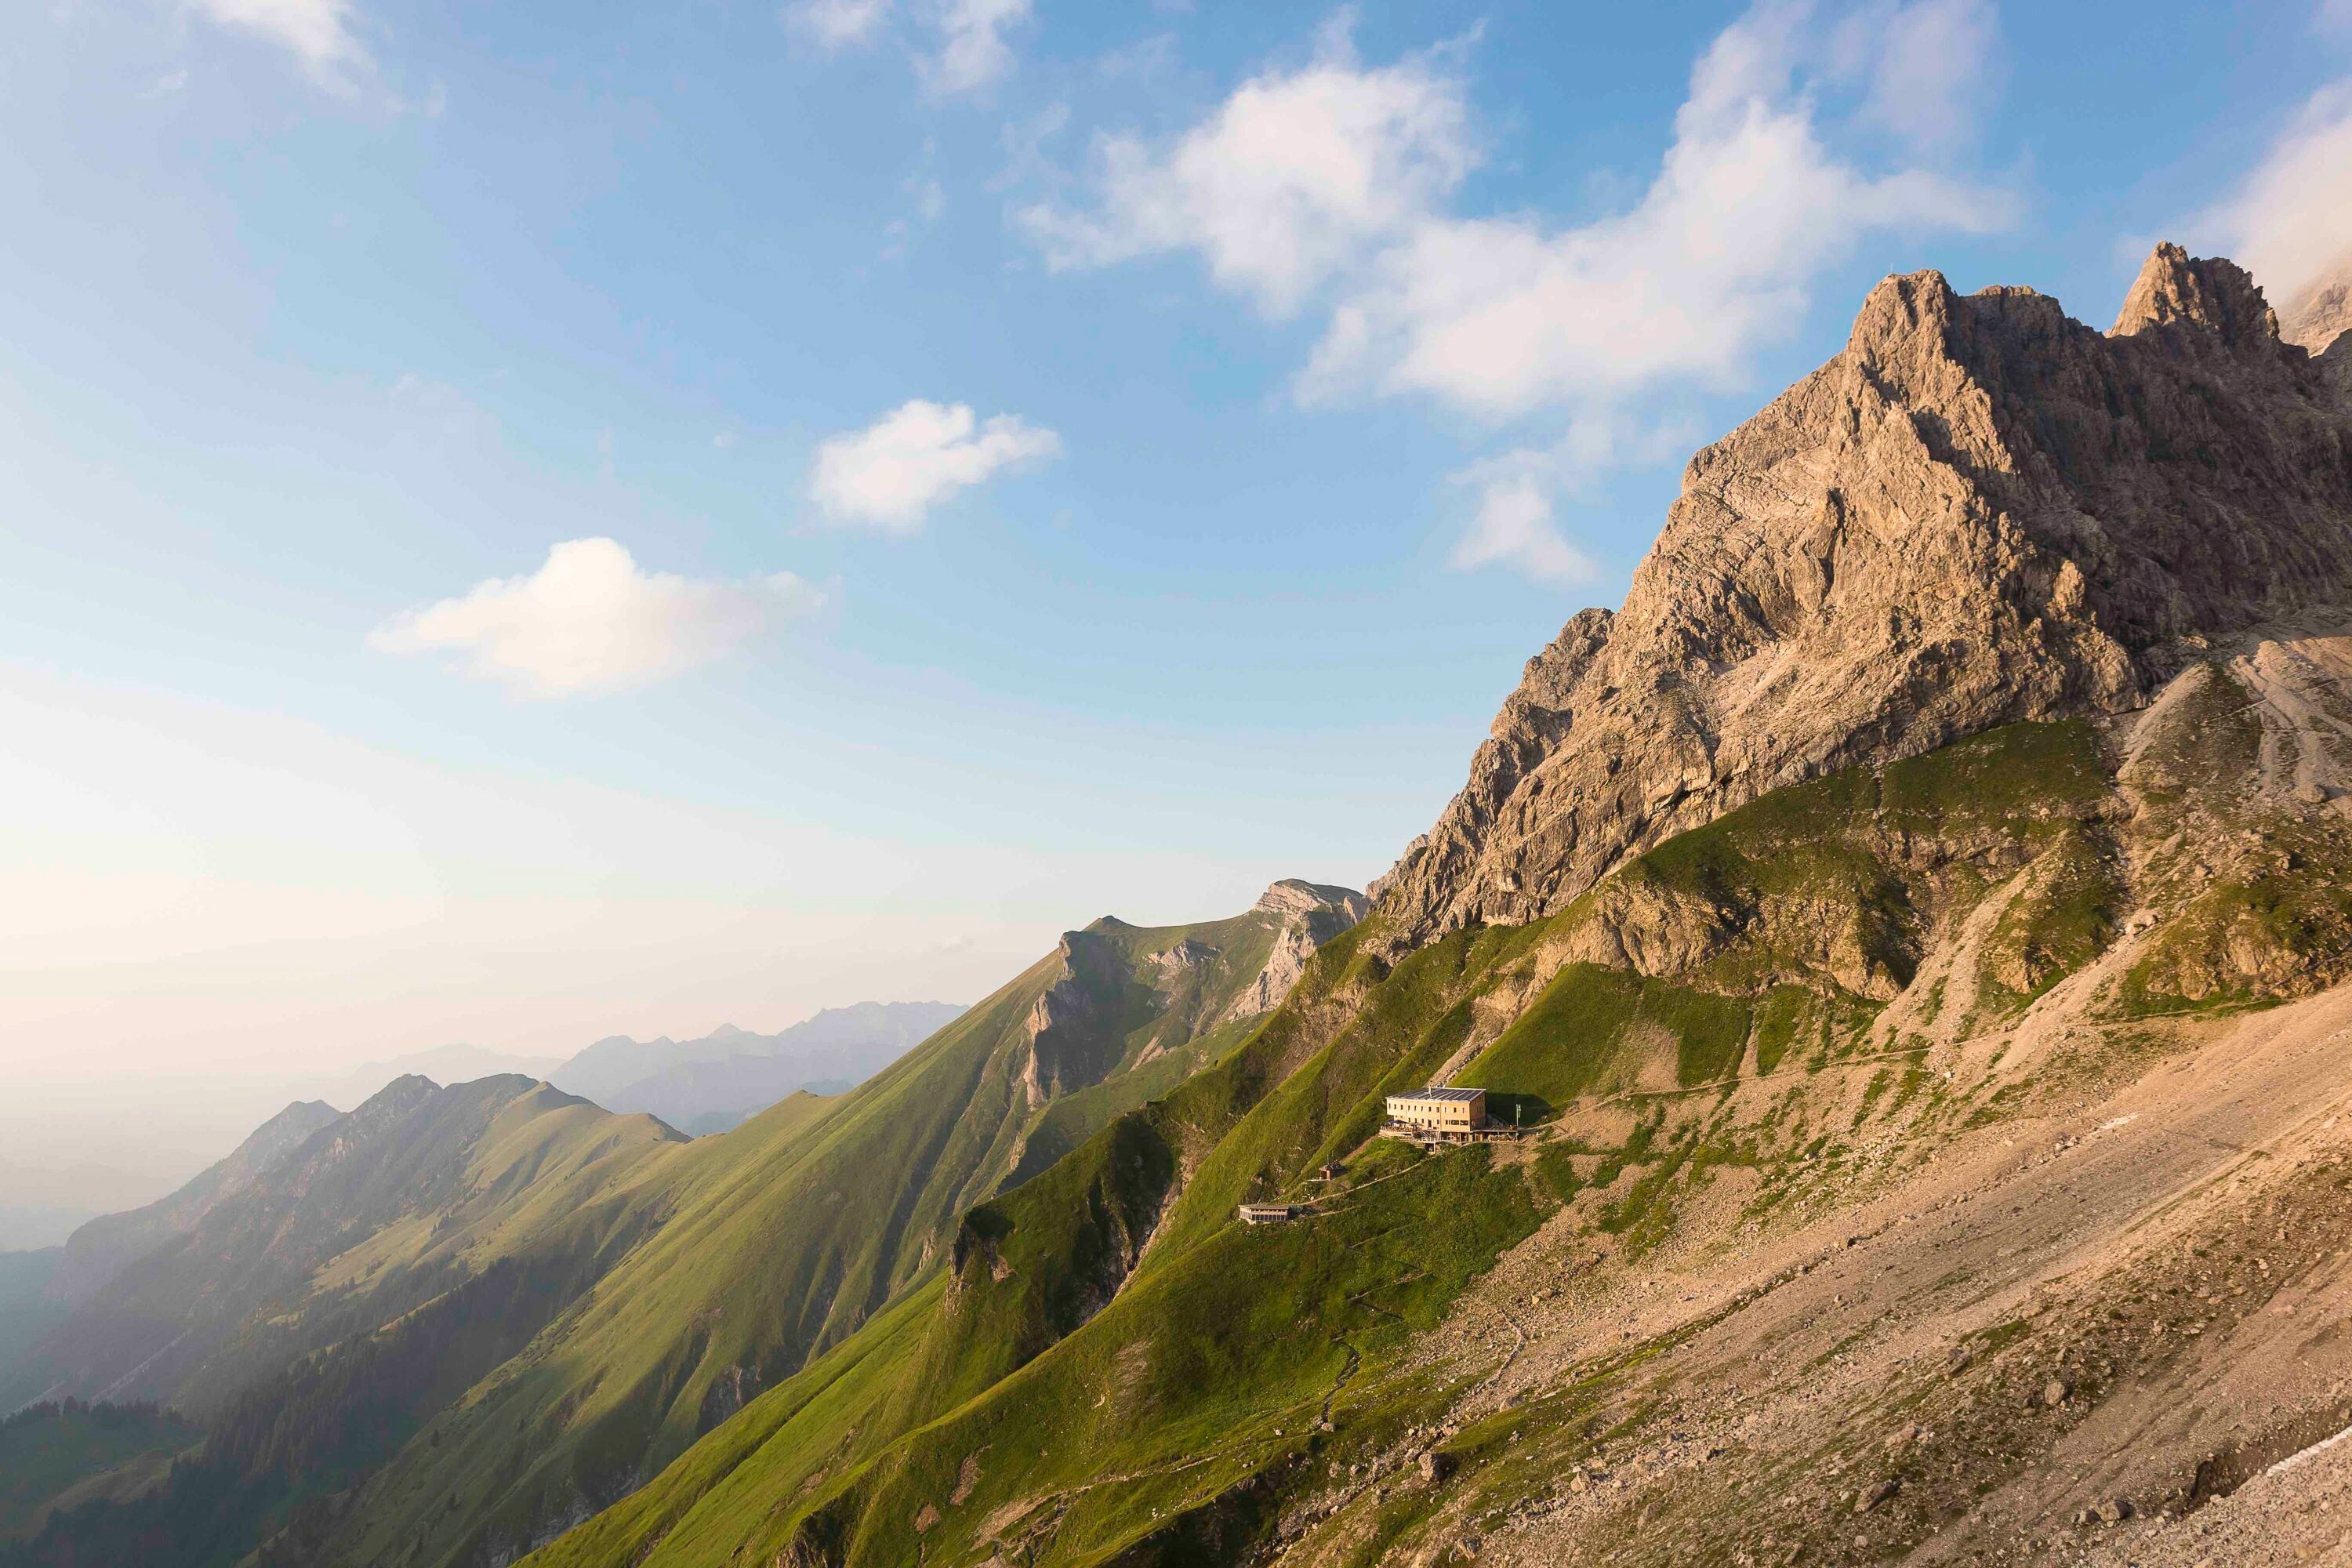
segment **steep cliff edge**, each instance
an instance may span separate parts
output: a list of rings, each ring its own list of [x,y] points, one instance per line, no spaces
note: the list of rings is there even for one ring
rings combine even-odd
[[[1465,925],[1521,922],[1558,912],[1629,855],[1776,788],[1841,768],[1916,754],[1999,723],[2132,710],[2210,637],[2352,591],[2352,407],[2341,375],[2285,342],[2253,280],[2230,261],[2194,259],[2169,244],[2151,255],[2111,334],[2096,333],[2030,289],[1997,288],[1960,297],[1934,271],[1887,279],[1866,299],[1843,352],[1689,464],[1681,494],[1620,611],[1581,611],[1528,667],[1454,803],[1376,889],[1391,956]]]

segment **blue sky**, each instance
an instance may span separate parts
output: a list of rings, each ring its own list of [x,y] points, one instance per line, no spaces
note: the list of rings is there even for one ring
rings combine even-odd
[[[1363,882],[1436,816],[1519,666],[1580,605],[1621,598],[1690,453],[1831,353],[1877,276],[1935,265],[1963,288],[2025,281],[2104,325],[2149,242],[2168,236],[2251,258],[2277,295],[2352,237],[2352,7],[2331,5],[2008,6],[1983,0],[1762,5],[1066,4],[1039,0],[540,5],[394,0],[52,0],[0,24],[0,713],[12,730],[0,862],[25,894],[0,932],[0,1054],[57,1092],[138,1072],[278,1075],[451,1041],[554,1053],[604,1033],[766,1027],[864,996],[974,998],[1097,913],[1154,922],[1229,912],[1277,875]]]

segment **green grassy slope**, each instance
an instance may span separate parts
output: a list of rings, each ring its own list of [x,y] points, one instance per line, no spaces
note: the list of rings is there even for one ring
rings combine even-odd
[[[192,1423],[152,1406],[89,1406],[78,1402],[34,1406],[0,1420],[0,1542],[35,1534],[49,1504],[91,1479],[147,1456],[169,1454],[194,1444],[198,1435]]]
[[[131,1265],[21,1360],[16,1379],[41,1396],[166,1399],[198,1415],[224,1407],[242,1389],[313,1351],[392,1322],[499,1258],[527,1249],[571,1256],[583,1226],[628,1209],[628,1179],[684,1145],[678,1136],[645,1117],[617,1117],[529,1079],[508,1075],[441,1089],[421,1079],[403,1079],[323,1130],[180,1235]]]
[[[945,1261],[960,1216],[1000,1189],[1034,1157],[1043,1162],[1190,1073],[1242,1029],[1224,1016],[1272,953],[1282,920],[1255,910],[1231,920],[1153,929],[1100,921],[792,1135],[779,1139],[768,1116],[683,1150],[665,1185],[666,1211],[658,1230],[521,1353],[436,1420],[356,1500],[331,1546],[331,1560],[373,1563],[438,1563],[517,1550],[560,1521],[615,1501],[761,1391],[793,1377],[812,1356],[842,1348],[885,1306]]]
[[[407,1079],[320,1132],[245,1188],[211,1207],[186,1235],[130,1267],[36,1352],[86,1381],[139,1382],[184,1401],[203,1420],[203,1442],[145,1485],[88,1495],[2,1562],[47,1564],[115,1561],[168,1542],[162,1563],[236,1563],[263,1537],[379,1466],[434,1413],[522,1346],[630,1248],[662,1215],[664,1165],[689,1145],[647,1117],[619,1117],[527,1079],[506,1076],[446,1088]],[[146,1349],[163,1332],[165,1354]]]
[[[1879,772],[1859,771],[1777,793],[1641,857],[1557,918],[1528,927],[1457,932],[1383,970],[1355,932],[1319,952],[1288,1001],[1218,1064],[1105,1129],[1036,1179],[971,1211],[935,1305],[911,1300],[698,1444],[632,1500],[532,1557],[532,1564],[803,1563],[1219,1561],[1255,1531],[1333,1426],[1365,1442],[1444,1397],[1445,1379],[1398,1353],[1479,1272],[1579,1190],[1649,1171],[1605,1210],[1606,1226],[1631,1238],[1659,1224],[1673,1175],[1724,1155],[1635,1138],[1581,1173],[1567,1153],[1472,1151],[1427,1159],[1369,1139],[1387,1092],[1419,1083],[1469,1045],[1468,1080],[1511,1091],[1538,1118],[1579,1099],[1628,1095],[1671,1103],[1762,1070],[1788,1073],[1853,1050],[1882,1005],[1909,984],[1927,946],[1995,889],[2036,876],[2057,892],[2018,920],[2038,987],[2094,954],[2109,922],[2083,913],[2084,846],[2096,865],[2118,804],[2096,741],[2084,725],[2017,725]],[[1233,1207],[1250,1197],[1309,1195],[1308,1173],[1335,1157],[1352,1169],[1316,1217],[1289,1227],[1242,1228]]]

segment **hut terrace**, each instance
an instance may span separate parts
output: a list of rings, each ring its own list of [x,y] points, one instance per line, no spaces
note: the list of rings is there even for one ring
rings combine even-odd
[[[1243,1204],[1239,1209],[1239,1216],[1245,1224],[1254,1225],[1287,1222],[1296,1218],[1303,1212],[1301,1205],[1284,1204]]]

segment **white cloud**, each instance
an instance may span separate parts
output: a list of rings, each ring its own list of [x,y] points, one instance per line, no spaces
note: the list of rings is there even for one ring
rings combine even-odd
[[[821,48],[831,49],[847,48],[874,41],[891,15],[891,0],[799,0],[784,9],[786,25]]]
[[[1507,564],[1539,581],[1570,584],[1587,583],[1598,575],[1598,567],[1568,540],[1555,520],[1555,497],[1582,492],[1616,470],[1650,467],[1685,452],[1696,438],[1695,424],[1680,417],[1638,421],[1620,410],[1599,408],[1579,415],[1558,440],[1547,447],[1523,447],[1481,460],[1452,477],[1480,492],[1477,510],[1452,555],[1456,569]]]
[[[2315,21],[2315,26],[2325,32],[2342,32],[2352,33],[2352,0],[2323,0]]]
[[[1915,0],[1909,5],[1881,5],[1853,18],[1849,25],[1868,61],[1870,81],[1864,114],[1918,150],[1952,147],[1970,140],[1981,121],[1999,22],[1987,0]]]
[[[1015,58],[1003,34],[1009,28],[1027,21],[1033,13],[1032,0],[940,0],[935,18],[938,34],[937,52],[923,63],[923,77],[934,91],[951,95],[973,92],[991,84],[1011,71]]]
[[[448,654],[462,673],[502,682],[520,696],[561,697],[642,687],[709,663],[729,653],[762,628],[816,608],[822,595],[793,574],[782,573],[736,581],[699,580],[640,570],[625,548],[607,537],[556,543],[535,574],[484,582],[465,595],[403,614],[370,635],[370,647],[398,655]]]
[[[2249,268],[2273,304],[2283,306],[2352,249],[2352,79],[2326,87],[2305,104],[2234,197],[2191,226],[2213,236],[2213,246]]]
[[[257,34],[293,52],[315,80],[339,88],[347,86],[349,70],[366,68],[370,59],[353,28],[357,10],[352,0],[187,0],[192,9],[224,26]]]
[[[1498,479],[1485,488],[1476,515],[1451,558],[1456,568],[1470,569],[1496,564],[1509,565],[1537,581],[1572,585],[1590,582],[1599,575],[1595,563],[1565,538],[1555,522],[1553,500],[1541,482],[1533,473]]]
[[[919,399],[908,402],[865,429],[835,436],[819,444],[809,494],[828,517],[844,522],[877,525],[888,531],[909,531],[919,527],[930,506],[1008,468],[1056,456],[1062,448],[1058,435],[1005,414],[979,422],[969,405],[940,405]]]
[[[1200,253],[1218,283],[1279,316],[1321,300],[1329,310],[1326,332],[1298,385],[1310,401],[1358,391],[1427,394],[1493,416],[1621,398],[1665,383],[1728,381],[1760,343],[1793,331],[1810,279],[1872,228],[1982,230],[2008,221],[2012,204],[2003,195],[1914,166],[1873,175],[1830,151],[1800,64],[1809,47],[1802,8],[1765,4],[1723,32],[1698,60],[1659,171],[1628,210],[1568,227],[1527,214],[1467,217],[1449,209],[1477,155],[1462,80],[1438,58],[1367,68],[1332,34],[1307,67],[1253,77],[1192,130],[1160,148],[1126,136],[1102,142],[1097,201],[1090,212],[1035,205],[1018,215],[1055,268],[1096,267],[1181,249]],[[1885,12],[1874,92],[1935,80],[1916,128],[1951,134],[1989,47],[1976,0],[1916,0]]]
[[[1299,387],[1310,400],[1358,390],[1423,394],[1494,416],[1517,415],[1546,405],[1611,403],[1676,383],[1725,385],[1738,379],[1756,348],[1793,332],[1809,300],[1808,283],[1871,229],[1983,231],[2009,221],[2012,204],[2003,195],[1914,167],[1873,177],[1834,155],[1822,142],[1811,99],[1791,86],[1793,63],[1780,17],[1764,12],[1725,31],[1699,61],[1658,175],[1628,212],[1560,228],[1528,216],[1469,219],[1431,213],[1381,253],[1340,301]]]
[[[1294,73],[1266,72],[1243,84],[1208,119],[1163,150],[1125,135],[1100,142],[1100,209],[1091,215],[1036,205],[1018,215],[1055,268],[1098,267],[1152,254],[1197,249],[1220,285],[1252,297],[1271,314],[1297,310],[1312,291],[1360,260],[1367,247],[1391,240],[1453,192],[1475,162],[1462,82],[1426,58],[1371,69],[1360,66],[1343,35],[1328,34],[1313,62]]]
[[[915,66],[928,89],[943,97],[981,92],[1010,72],[1017,61],[1005,34],[1033,18],[1034,0],[918,0],[908,7],[914,26],[929,33],[928,47],[915,52]],[[873,44],[891,30],[901,11],[896,0],[792,0],[782,15],[792,32],[829,53]]]

